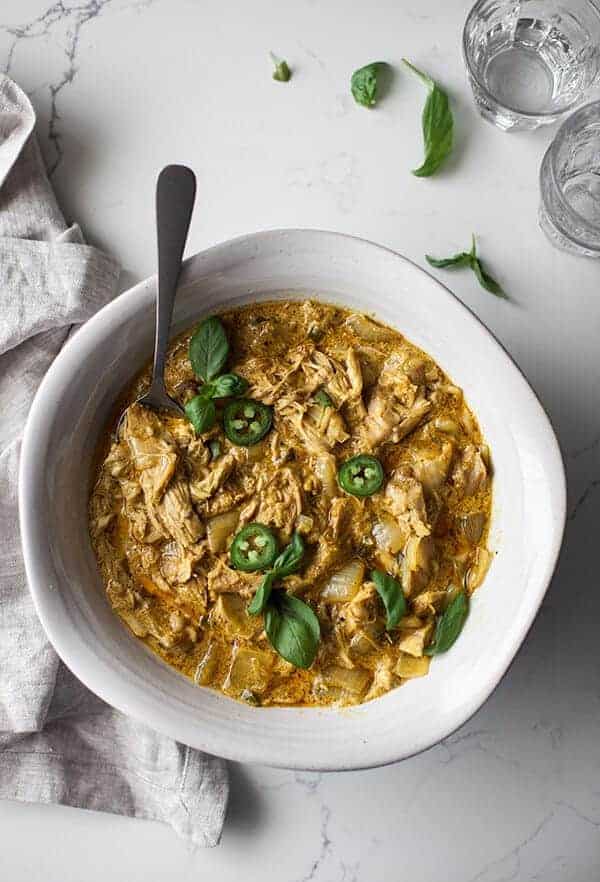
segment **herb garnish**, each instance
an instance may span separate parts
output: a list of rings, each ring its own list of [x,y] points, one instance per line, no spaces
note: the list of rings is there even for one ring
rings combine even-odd
[[[472,269],[480,284],[484,289],[501,298],[509,299],[498,282],[489,275],[484,269],[481,260],[477,257],[475,236],[472,233],[472,244],[470,252],[461,252],[448,258],[438,259],[429,255],[425,255],[427,262],[432,266],[437,268],[468,267]]]
[[[249,614],[256,615],[265,611],[275,580],[288,576],[297,571],[301,563],[304,553],[304,543],[299,533],[294,532],[291,541],[275,559],[272,566],[263,578],[252,601],[248,607]]]
[[[229,354],[229,345],[223,325],[217,317],[211,317],[200,324],[192,336],[189,346],[189,358],[194,374],[204,382],[197,395],[186,404],[184,409],[197,434],[201,434],[212,429],[216,420],[216,411],[214,399],[236,397],[244,393],[249,385],[245,379],[233,373],[220,374]]]
[[[318,619],[310,606],[303,601],[281,589],[273,590],[275,582],[297,571],[300,566],[304,553],[304,544],[300,535],[295,531],[292,539],[275,560],[272,567],[264,576],[251,603],[248,607],[248,613],[254,616],[264,612],[266,634],[274,649],[287,661],[299,668],[309,668],[314,659],[320,639],[320,627]]]
[[[320,626],[319,621],[312,608],[297,597],[282,590],[273,593],[265,614],[265,630],[268,638],[274,648],[285,660],[299,668],[308,669],[315,658],[320,639]]]
[[[428,89],[428,94],[422,115],[422,125],[425,153],[425,158],[421,166],[413,171],[414,176],[425,177],[433,175],[451,152],[453,140],[453,118],[447,94],[432,78],[412,65],[407,59],[403,59],[404,64],[421,79]]]
[[[371,579],[374,583],[377,591],[383,602],[387,613],[386,630],[389,631],[396,627],[406,611],[406,602],[402,587],[399,581],[396,580],[382,571],[374,570],[371,573]]]
[[[271,52],[270,55],[275,67],[272,75],[274,80],[281,82],[288,82],[292,76],[291,71],[286,61],[279,58]]]
[[[356,70],[352,75],[351,80],[351,92],[356,102],[361,105],[369,108],[375,106],[378,97],[379,77],[388,65],[384,62],[373,62]]]
[[[469,611],[469,602],[467,593],[461,590],[454,598],[447,608],[438,618],[434,638],[430,646],[425,649],[425,654],[431,656],[444,652],[451,648],[461,632]]]

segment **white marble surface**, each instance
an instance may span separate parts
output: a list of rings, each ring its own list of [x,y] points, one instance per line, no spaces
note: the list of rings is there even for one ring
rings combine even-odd
[[[125,266],[123,287],[154,271],[153,186],[157,171],[166,162],[185,161],[199,173],[199,195],[190,251],[247,231],[284,226],[312,226],[354,233],[387,244],[423,264],[423,253],[462,250],[475,229],[483,254],[512,297],[510,304],[484,293],[466,271],[443,277],[509,348],[543,399],[560,434],[569,473],[571,513],[560,568],[526,644],[494,696],[460,732],[424,755],[389,768],[353,774],[303,775],[259,768],[233,767],[231,808],[220,848],[191,855],[168,827],[63,808],[0,803],[0,878],[17,882],[126,879],[130,882],[200,878],[372,882],[396,879],[434,882],[589,882],[600,877],[600,703],[598,622],[600,611],[595,529],[600,511],[600,263],[570,257],[550,248],[536,225],[538,166],[553,129],[513,136],[500,133],[476,116],[465,82],[458,42],[469,3],[462,0],[382,0],[356,5],[343,0],[236,0],[82,0],[46,5],[50,0],[4,0],[0,9],[0,62],[30,94],[39,114],[39,133],[60,199],[70,219],[79,220],[90,239],[116,254]],[[391,95],[372,113],[354,105],[347,87],[352,69],[376,58],[396,62],[405,54],[441,79],[452,92],[458,133],[456,152],[443,175],[423,181],[408,174],[421,157],[420,118],[422,86],[399,70]],[[270,80],[269,49],[286,56],[295,72],[287,86]]]

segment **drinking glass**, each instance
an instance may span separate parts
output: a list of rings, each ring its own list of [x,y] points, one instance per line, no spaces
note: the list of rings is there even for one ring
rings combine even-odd
[[[475,101],[482,115],[503,130],[530,130],[555,121],[579,103],[597,78],[600,67],[600,0],[478,0],[467,17],[463,35],[463,54]]]
[[[539,213],[540,225],[553,244],[572,253],[600,258],[600,100],[580,108],[561,125],[543,159],[540,171],[540,185],[541,197]]]

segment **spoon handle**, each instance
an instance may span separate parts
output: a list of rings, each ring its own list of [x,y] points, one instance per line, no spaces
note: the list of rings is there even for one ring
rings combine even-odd
[[[169,165],[162,169],[157,180],[156,197],[156,213],[158,256],[158,280],[156,304],[156,328],[152,383],[151,391],[164,391],[164,373],[166,353],[169,339],[172,316],[182,259],[196,193],[196,181],[194,173],[188,167],[177,165]]]

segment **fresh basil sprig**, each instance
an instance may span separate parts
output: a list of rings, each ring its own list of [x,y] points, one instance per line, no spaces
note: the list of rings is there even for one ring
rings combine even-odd
[[[274,53],[270,53],[271,58],[275,67],[273,73],[273,79],[279,82],[288,82],[291,78],[291,71],[286,61],[277,57]]]
[[[480,284],[484,289],[501,298],[508,299],[500,284],[487,273],[483,267],[481,260],[477,257],[475,236],[472,233],[472,244],[470,252],[461,252],[453,256],[446,258],[435,258],[429,255],[425,255],[427,262],[432,266],[436,268],[470,267],[474,273]]]
[[[433,641],[425,650],[425,654],[431,656],[446,652],[455,642],[461,632],[469,612],[469,600],[466,592],[462,591],[457,594],[444,612],[438,617]]]
[[[317,617],[309,605],[282,589],[273,590],[276,581],[290,575],[298,570],[301,564],[305,548],[301,535],[295,532],[291,541],[276,558],[270,570],[265,573],[253,599],[248,608],[248,613],[254,616],[264,612],[266,634],[274,649],[287,661],[299,668],[309,668],[314,659],[320,639],[320,625]]]
[[[275,581],[296,572],[300,566],[304,553],[304,543],[299,533],[294,532],[291,541],[276,558],[270,570],[266,572],[248,608],[248,614],[255,615],[265,612]]]
[[[422,127],[425,153],[425,157],[421,166],[413,171],[414,176],[425,177],[433,175],[451,152],[453,141],[453,118],[447,94],[430,76],[416,68],[407,59],[403,59],[403,63],[423,81],[429,91],[422,115]]]
[[[401,619],[406,614],[406,602],[401,583],[382,571],[374,570],[371,573],[371,579],[374,583],[377,591],[383,602],[387,613],[386,630],[389,631],[396,627]]]
[[[278,589],[272,595],[265,613],[265,630],[268,638],[274,649],[287,661],[297,667],[305,669],[309,668],[316,655],[320,639],[320,626],[318,618],[310,606],[295,596]]]
[[[351,81],[351,92],[356,102],[361,105],[369,108],[375,106],[378,96],[378,90],[380,83],[380,76],[388,66],[385,62],[372,62],[358,69],[352,74]]]
[[[247,390],[248,384],[246,380],[234,373],[220,373],[226,362],[229,350],[229,345],[224,327],[218,317],[211,317],[200,324],[192,336],[189,346],[189,357],[192,368],[197,377],[202,380],[203,384],[197,395],[186,404],[184,410],[198,435],[210,430],[214,426],[216,419],[215,399],[240,396]]]

